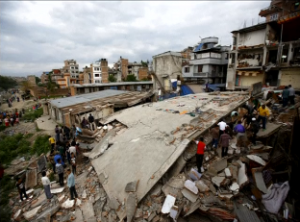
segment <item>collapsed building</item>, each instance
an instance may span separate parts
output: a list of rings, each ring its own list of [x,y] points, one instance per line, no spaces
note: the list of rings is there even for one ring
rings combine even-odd
[[[84,116],[86,119],[90,113],[97,119],[101,119],[111,114],[115,111],[113,110],[129,107],[143,102],[150,101],[153,94],[151,91],[142,92],[132,91],[112,90],[108,89],[106,90],[90,93],[57,99],[44,103],[43,110],[44,108],[44,113],[48,115],[57,122],[65,125],[69,127],[74,124],[79,125]]]

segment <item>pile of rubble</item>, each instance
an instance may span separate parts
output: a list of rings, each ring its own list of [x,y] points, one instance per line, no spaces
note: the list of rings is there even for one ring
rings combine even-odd
[[[271,146],[263,139],[254,146],[248,143],[243,147],[238,145],[235,137],[231,140],[227,156],[222,158],[220,148],[215,149],[210,146],[211,138],[207,130],[220,117],[220,113],[215,112],[209,106],[203,113],[203,104],[199,106],[202,111],[188,111],[200,114],[195,119],[193,115],[183,115],[182,103],[172,100],[171,104],[180,105],[181,109],[178,113],[170,108],[164,110],[160,107],[139,107],[148,115],[146,119],[139,119],[142,114],[136,113],[136,118],[131,122],[128,118],[134,110],[130,110],[112,117],[103,123],[107,128],[100,127],[93,143],[82,143],[87,140],[81,137],[80,146],[82,153],[80,162],[75,179],[77,192],[79,196],[76,201],[69,199],[69,191],[65,187],[61,187],[54,181],[51,187],[51,192],[56,195],[51,202],[47,202],[44,192],[38,185],[27,191],[33,197],[25,205],[18,202],[18,197],[14,197],[10,203],[13,208],[13,217],[14,221],[20,221],[24,218],[31,221],[88,221],[114,222],[126,220],[139,222],[194,221],[277,221],[290,218],[294,207],[286,200],[290,189],[287,176],[282,176],[278,163],[284,152],[276,146]],[[207,147],[204,155],[203,172],[199,173],[196,169],[196,144],[189,139],[198,131],[202,131]],[[157,123],[154,115],[162,115],[165,119],[172,115],[176,117],[178,122],[170,122],[171,127],[149,132]],[[161,150],[159,154],[143,165],[139,164],[148,161],[147,156],[154,152],[147,145],[155,146],[159,144]],[[140,152],[135,152],[131,150],[138,150],[140,140],[146,144],[141,149],[145,155],[140,157]],[[167,156],[160,168],[156,166],[157,160],[163,155]],[[216,98],[209,100],[204,100],[205,104],[217,102]],[[140,125],[144,127],[145,132],[139,136],[137,132],[141,131]],[[215,107],[220,107],[220,101],[225,104],[226,99],[222,98]],[[126,155],[138,156],[135,162]],[[239,97],[238,101],[243,101],[245,97]],[[152,162],[153,169],[148,168]],[[174,153],[181,151],[173,158]],[[239,96],[233,96],[231,100]]]

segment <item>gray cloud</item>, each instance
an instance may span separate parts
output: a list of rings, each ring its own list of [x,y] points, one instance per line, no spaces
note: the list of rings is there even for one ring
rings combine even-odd
[[[154,55],[170,50],[179,51],[189,46],[193,46],[199,41],[199,37],[215,36],[219,37],[221,44],[230,45],[232,40],[230,31],[241,28],[246,20],[248,25],[257,23],[259,10],[269,5],[269,1],[257,1],[253,2],[243,1],[177,2],[170,2],[166,1],[160,2],[128,2],[124,1],[100,2],[95,1],[87,2],[45,2],[1,1],[0,6],[0,50],[0,74],[22,76],[32,74],[40,75],[42,71],[46,71],[55,68],[62,68],[64,59],[76,59],[81,68],[100,58],[107,58],[110,64],[116,62],[120,56],[127,58],[131,61],[149,60]]]

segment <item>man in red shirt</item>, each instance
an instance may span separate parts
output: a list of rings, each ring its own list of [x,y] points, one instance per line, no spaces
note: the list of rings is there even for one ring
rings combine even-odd
[[[202,169],[202,167],[204,152],[205,148],[206,150],[206,144],[203,142],[204,140],[202,136],[200,139],[200,141],[193,140],[197,145],[196,159],[197,169],[198,167],[198,171],[200,174],[203,170]]]

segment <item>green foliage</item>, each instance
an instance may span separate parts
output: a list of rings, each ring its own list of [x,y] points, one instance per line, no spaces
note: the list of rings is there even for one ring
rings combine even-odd
[[[7,164],[11,162],[12,160],[20,155],[24,154],[28,154],[30,150],[30,142],[26,139],[28,139],[28,135],[16,134],[17,135],[9,136],[3,135],[0,139],[0,159],[1,163]]]
[[[48,175],[50,176],[48,177],[50,181],[55,181],[55,177],[54,172],[52,172]],[[51,165],[51,167],[52,167],[52,166]]]
[[[141,63],[143,67],[148,67],[148,62],[149,61],[145,62],[142,60],[141,59]]]
[[[26,112],[25,113],[22,117],[23,120],[32,120],[32,121],[42,116],[43,114],[43,110],[44,109],[40,108],[39,109]]]
[[[16,81],[13,79],[9,77],[4,76],[0,76],[0,88],[5,89],[3,90],[8,90],[8,89],[16,87],[18,85]]]
[[[1,221],[7,221],[7,222],[11,221],[11,214],[12,214],[10,206],[8,203],[9,203],[9,195],[11,191],[15,188],[15,183],[8,175],[4,175],[0,183],[1,190],[0,195],[0,215]]]
[[[48,141],[48,135],[38,135],[36,139],[31,150],[31,153],[33,154],[37,153],[35,154],[40,155],[43,153],[46,154],[50,149],[50,145]]]
[[[4,131],[6,129],[5,125],[2,124],[0,127],[0,131]]]
[[[38,77],[35,77],[36,83],[37,84],[39,84],[41,81],[42,80]]]
[[[111,82],[115,82],[118,80],[113,76],[115,75],[110,74],[108,78],[108,81]]]
[[[132,74],[131,74],[127,75],[127,76],[125,80],[127,82],[133,82],[137,81],[136,76]]]

